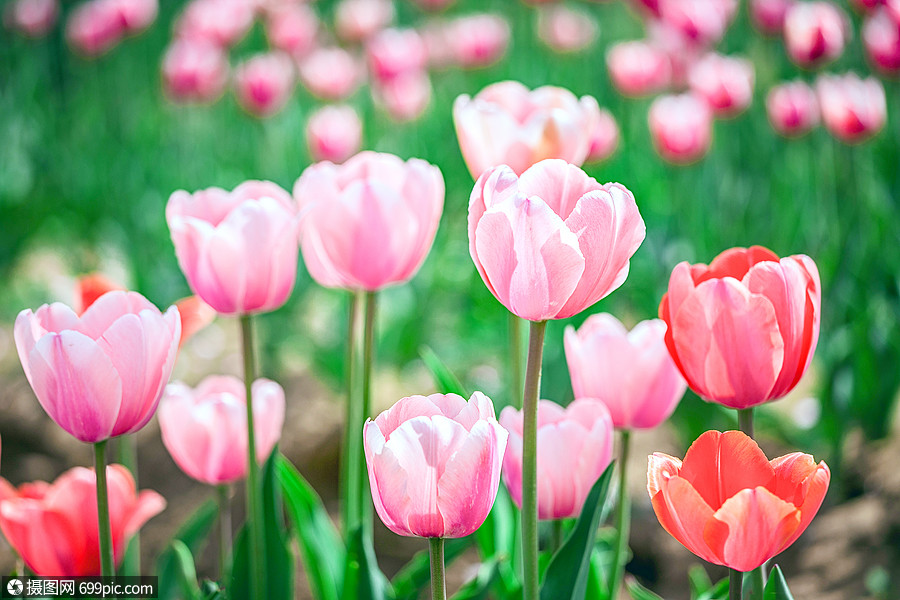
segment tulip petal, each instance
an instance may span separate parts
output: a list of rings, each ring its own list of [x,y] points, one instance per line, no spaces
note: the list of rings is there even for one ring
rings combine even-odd
[[[550,206],[556,214],[565,221],[576,207],[579,200],[586,194],[600,189],[600,184],[575,165],[559,159],[549,159],[538,162],[525,171],[520,177],[518,183],[518,190],[527,197],[537,196]]]
[[[779,551],[788,547],[803,533],[816,514],[823,501],[830,482],[830,470],[824,462],[815,464],[811,456],[801,453],[794,453],[774,459],[771,462],[776,474],[774,493],[782,499],[795,505],[800,512],[800,523],[792,535],[788,537]]]
[[[660,491],[650,497],[653,507],[661,526],[693,553],[707,561],[716,564],[723,564],[722,560],[707,543],[703,532],[710,526],[718,534],[724,529],[727,533],[727,527],[713,518],[713,511],[689,482],[677,475],[661,479]]]

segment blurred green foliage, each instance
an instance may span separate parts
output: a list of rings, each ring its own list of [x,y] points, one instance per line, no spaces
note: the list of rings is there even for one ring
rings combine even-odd
[[[877,138],[858,147],[843,146],[821,128],[797,141],[779,138],[765,120],[764,93],[779,80],[815,77],[788,64],[781,41],[761,38],[748,24],[745,5],[718,49],[751,57],[757,72],[756,96],[750,110],[734,120],[716,122],[713,151],[695,166],[669,167],[656,156],[650,143],[645,114],[652,99],[625,100],[609,84],[603,54],[611,42],[642,37],[642,24],[624,2],[580,4],[601,23],[600,41],[584,52],[562,57],[541,46],[535,35],[535,9],[513,0],[458,0],[448,14],[485,10],[505,14],[513,27],[509,53],[498,65],[475,71],[450,70],[433,73],[434,98],[422,120],[398,125],[374,107],[366,86],[350,100],[364,116],[364,147],[428,160],[442,168],[447,191],[444,215],[431,256],[412,283],[385,291],[379,305],[378,364],[406,369],[419,360],[419,347],[429,345],[469,389],[484,389],[500,406],[510,402],[505,381],[506,313],[480,281],[468,254],[466,211],[472,180],[460,156],[451,119],[451,103],[459,93],[473,94],[492,82],[514,78],[532,87],[550,83],[595,96],[619,120],[623,138],[613,159],[585,169],[601,181],[619,181],[633,191],[647,225],[647,239],[634,257],[627,283],[591,310],[614,312],[627,323],[655,316],[672,268],[679,261],[707,262],[725,248],[761,243],[781,255],[805,252],[817,261],[824,286],[821,335],[815,365],[822,420],[807,431],[763,412],[761,427],[827,459],[838,459],[845,434],[860,427],[870,440],[888,435],[900,383],[900,168],[898,146],[900,83],[887,81],[889,121]],[[65,45],[61,25],[46,40],[28,40],[4,30],[0,34],[0,218],[0,320],[10,323],[19,309],[54,300],[47,288],[29,282],[39,278],[20,259],[38,248],[56,249],[74,274],[96,270],[108,253],[121,257],[131,274],[128,284],[162,306],[190,293],[176,263],[164,218],[165,202],[173,190],[233,186],[249,178],[269,179],[289,189],[309,162],[303,134],[306,117],[319,103],[299,86],[286,111],[260,122],[240,111],[230,93],[212,106],[176,107],[161,94],[159,67],[180,2],[162,0],[159,19],[151,29],[92,62],[78,57]],[[289,305],[261,319],[266,374],[276,375],[299,356],[314,365],[318,376],[339,388],[343,369],[347,298],[344,292],[319,289],[303,271]],[[548,326],[542,396],[566,403],[572,395],[562,348],[563,321]],[[708,427],[728,427],[733,416],[690,395],[673,417],[685,444]],[[869,72],[856,34],[844,56],[829,70]],[[231,54],[231,61],[266,47],[259,23]],[[398,2],[398,23],[415,26],[425,17],[413,4]],[[314,5],[328,25],[333,3],[322,0]],[[587,314],[569,320],[577,326]]]

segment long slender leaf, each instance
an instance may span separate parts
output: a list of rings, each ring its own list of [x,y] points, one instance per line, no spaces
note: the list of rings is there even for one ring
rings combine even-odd
[[[481,564],[475,577],[463,585],[456,593],[451,596],[451,600],[483,600],[487,598],[493,584],[499,576],[501,563],[509,559],[505,556],[500,556]]]
[[[451,393],[457,394],[468,399],[468,394],[458,379],[445,364],[429,346],[422,346],[419,351],[420,356],[431,374],[439,391],[444,394]]]
[[[343,580],[342,600],[387,600],[391,598],[389,582],[378,567],[370,537],[363,528],[359,527],[352,531],[348,539],[347,555]]]
[[[663,600],[660,596],[642,586],[637,580],[632,577],[626,577],[625,586],[628,592],[633,600]]]
[[[547,571],[541,590],[541,600],[584,600],[590,568],[591,555],[594,547],[601,514],[606,499],[613,470],[612,462],[592,487],[586,499],[581,513],[572,532],[553,557]]]
[[[422,589],[430,582],[430,558],[427,549],[415,554],[410,560],[391,580],[391,585],[393,589],[393,599],[398,600],[416,600]],[[445,564],[449,565],[471,545],[473,540],[471,536],[462,538],[445,540],[444,549]]]
[[[695,564],[690,567],[688,571],[688,577],[691,594],[691,598],[694,600],[706,593],[713,587],[712,583],[705,569],[700,564]]]
[[[776,564],[770,573],[768,582],[765,587],[764,596],[764,600],[793,600],[793,596],[788,587],[782,571]]]
[[[178,530],[167,548],[162,552],[157,560],[157,573],[159,578],[158,595],[161,600],[177,600],[180,596],[180,587],[178,575],[184,557],[179,555],[174,546],[175,542],[179,542],[185,546],[192,557],[202,549],[205,544],[219,512],[215,500],[207,500],[198,508]]]
[[[338,600],[343,586],[343,571],[346,552],[340,537],[318,495],[292,464],[283,456],[279,456],[276,463],[277,478],[280,484],[288,514],[293,525],[292,529],[299,543],[304,567],[314,596],[318,600]]]
[[[726,577],[721,580],[712,587],[702,594],[698,596],[696,600],[725,600],[729,593],[730,580]]]
[[[184,598],[191,600],[201,600],[202,596],[199,584],[197,578],[193,556],[189,548],[182,541],[175,539],[172,543],[171,547],[175,557],[177,579]]]

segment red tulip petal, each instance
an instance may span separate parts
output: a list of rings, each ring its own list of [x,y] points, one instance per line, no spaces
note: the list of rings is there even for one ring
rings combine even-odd
[[[761,246],[753,246],[749,248],[732,248],[721,253],[711,262],[708,268],[704,270],[703,274],[695,278],[695,284],[699,285],[703,281],[714,278],[732,277],[738,280],[742,280],[745,274],[755,265],[764,261],[772,261],[777,263],[779,260],[778,256],[768,249]]]
[[[722,559],[717,556],[704,539],[704,532],[708,526],[719,535],[725,526],[713,519],[713,511],[689,482],[677,476],[665,479],[662,483],[662,489],[651,498],[654,510],[661,525],[668,532],[693,553],[707,561],[716,564],[722,564]]]
[[[784,543],[779,551],[789,547],[803,532],[815,516],[825,497],[830,481],[830,470],[824,462],[820,462],[809,476],[800,483],[796,497],[803,496],[799,504],[795,503],[801,514],[800,523],[794,532]],[[806,468],[805,460],[799,462],[792,468],[789,461],[778,463],[776,477],[789,471],[792,478],[800,476]],[[784,459],[791,456],[780,457]],[[778,460],[774,458],[773,463]]]
[[[77,314],[81,315],[100,297],[109,291],[120,290],[124,290],[125,288],[100,273],[94,273],[80,277],[76,283],[74,310]]]

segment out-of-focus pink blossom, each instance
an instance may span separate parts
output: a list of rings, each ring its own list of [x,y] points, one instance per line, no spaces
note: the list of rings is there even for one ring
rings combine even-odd
[[[498,61],[506,52],[509,40],[510,32],[509,24],[504,17],[494,14],[477,14],[457,18],[448,23],[445,34],[451,56],[454,63],[464,68],[475,68],[491,65]]]
[[[836,5],[826,1],[816,1],[812,2],[799,2],[791,6],[785,15],[784,32],[784,39],[788,56],[796,65],[806,68],[814,68],[835,60],[842,54],[850,32],[847,15]]]
[[[69,14],[66,25],[66,36],[71,46],[77,51],[87,57],[97,56],[105,52],[117,44],[122,38],[125,32],[120,16],[110,3],[103,0],[90,0],[78,6]]]
[[[253,23],[254,15],[254,5],[251,0],[191,0],[176,22],[175,29],[179,38],[203,39],[220,46],[227,47],[232,46],[248,32]]]
[[[894,18],[889,10],[880,8],[865,18],[862,34],[866,51],[870,61],[879,71],[888,74],[896,74],[900,69],[900,23]]]
[[[558,52],[574,52],[585,49],[593,43],[598,34],[599,28],[595,20],[588,14],[583,11],[573,9],[561,4],[560,5],[544,7],[538,14],[538,36],[548,47]]]
[[[763,33],[772,36],[781,34],[783,30],[786,13],[795,0],[749,0],[749,11],[752,23]]]
[[[359,151],[362,141],[362,123],[355,109],[346,105],[333,105],[320,108],[309,117],[306,128],[306,138],[311,158],[316,162],[325,160],[340,164]]]
[[[366,46],[366,52],[371,73],[376,80],[383,82],[412,71],[423,71],[427,62],[427,50],[424,42],[419,34],[415,30],[409,29],[386,29],[371,37]]]
[[[340,0],[335,9],[335,29],[338,36],[341,40],[349,42],[362,42],[389,25],[395,17],[395,10],[391,0]]]
[[[872,11],[873,11],[879,7],[888,3],[886,0],[850,0],[850,4],[860,13],[867,14]]]
[[[395,120],[401,122],[413,121],[421,117],[431,100],[432,90],[430,79],[426,71],[422,70],[414,70],[405,72],[390,79],[373,83],[372,93],[375,101]]]
[[[874,136],[886,123],[886,100],[884,88],[881,82],[873,77],[862,79],[854,73],[848,73],[842,76],[822,75],[817,79],[816,88],[823,122],[831,134],[845,143],[860,143]]]
[[[754,80],[754,70],[751,62],[743,58],[725,56],[714,53],[709,53],[691,67],[688,78],[691,89],[706,100],[717,117],[732,117],[744,111],[749,105],[752,99]]]
[[[287,55],[279,52],[257,55],[238,65],[235,70],[234,81],[236,97],[241,107],[251,114],[258,117],[268,117],[280,111],[287,103],[291,95],[295,82],[293,63]]]
[[[204,40],[176,39],[167,49],[163,59],[162,72],[164,87],[167,94],[172,100],[180,102],[213,102],[221,96],[227,84],[229,69],[226,55],[220,47]]]
[[[455,2],[455,0],[411,0],[423,10],[432,11],[437,11],[446,8]]]
[[[159,7],[158,0],[99,0],[110,4],[110,9],[118,15],[124,32],[133,34],[147,29],[155,20],[157,16]]]
[[[651,105],[648,116],[650,132],[656,149],[665,160],[677,164],[689,164],[698,160],[709,150],[712,139],[712,128],[713,114],[707,103],[696,94],[687,94],[660,96]]]
[[[615,44],[607,51],[606,60],[611,80],[617,89],[626,96],[639,97],[653,94],[665,89],[671,83],[671,64],[668,55],[656,46],[645,41],[629,41]]]
[[[337,47],[315,49],[298,63],[298,71],[301,82],[312,94],[324,100],[342,100],[353,94],[361,84],[364,77],[364,70],[359,60],[346,50]]]
[[[769,91],[766,101],[766,105],[769,121],[777,132],[787,137],[797,137],[806,133],[819,123],[820,116],[817,98],[815,93],[811,87],[802,81],[794,81],[775,86]]]
[[[606,109],[600,109],[599,116],[591,138],[591,143],[586,162],[592,163],[604,161],[613,154],[618,144],[620,135],[619,128],[612,114]]]
[[[701,47],[711,47],[720,41],[736,12],[738,4],[736,0],[658,0],[660,19],[672,27],[680,31],[688,38]]]
[[[59,11],[59,0],[14,0],[5,6],[4,15],[4,20],[7,27],[18,31],[30,37],[38,38],[46,34],[56,22]]]
[[[273,47],[288,53],[296,58],[302,57],[314,47],[319,29],[319,21],[314,11],[306,4],[288,4],[267,11],[265,21],[267,38]]]

